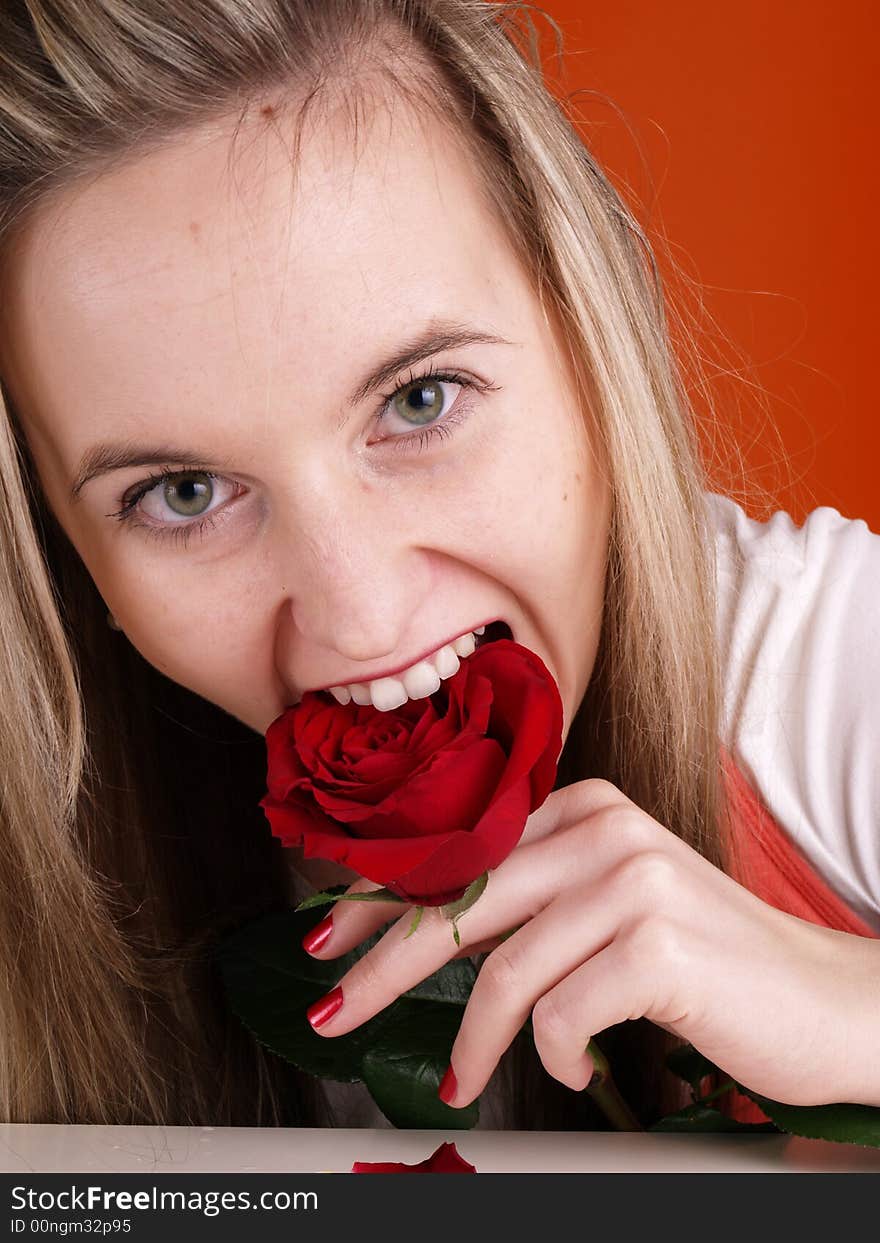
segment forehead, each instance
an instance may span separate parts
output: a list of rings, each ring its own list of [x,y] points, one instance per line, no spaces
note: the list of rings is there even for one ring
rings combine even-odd
[[[0,336],[0,367],[51,508],[62,515],[84,451],[100,442],[172,440],[206,447],[243,470],[260,469],[266,453],[292,435],[304,453],[344,424],[352,385],[435,317],[472,323],[513,341],[531,341],[556,353],[556,344],[527,276],[474,170],[474,154],[443,124],[401,103],[360,116],[356,142],[346,109],[317,111],[297,142],[282,110],[273,119],[204,127],[128,165],[74,187],[24,234],[4,299],[8,316]]]
[[[120,169],[72,188],[32,223],[8,268],[5,299],[13,369],[31,377],[54,375],[61,388],[86,374],[99,391],[110,382],[117,407],[122,383],[161,382],[188,374],[201,354],[263,368],[269,340],[296,354],[300,369],[323,348],[355,343],[365,321],[391,336],[414,325],[438,307],[462,315],[477,309],[485,316],[508,305],[516,258],[475,172],[473,157],[461,138],[430,114],[420,114],[408,103],[361,110],[354,141],[350,110],[325,108],[306,118],[297,144],[287,112],[206,126]]]

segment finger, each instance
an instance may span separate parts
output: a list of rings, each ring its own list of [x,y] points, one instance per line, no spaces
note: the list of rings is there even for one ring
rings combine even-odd
[[[396,903],[339,902],[303,939],[303,948],[319,959],[330,960],[348,952],[407,909]],[[517,848],[542,839],[578,819],[583,819],[609,806],[631,803],[619,789],[603,779],[588,779],[552,792],[538,810],[529,817]],[[346,892],[364,892],[382,887],[369,881],[359,879]],[[481,947],[461,951],[456,957],[483,951]]]
[[[500,1059],[539,1000],[616,936],[623,913],[618,900],[581,887],[569,890],[488,955],[482,965],[468,1001],[450,1060],[457,1085],[455,1096],[445,1102],[461,1109],[477,1097],[487,1084]]]
[[[468,945],[464,948],[459,950],[454,956],[455,960],[466,957],[474,957],[489,953],[506,938],[503,937],[494,937],[478,944],[472,945]]]
[[[485,894],[457,921],[462,944],[455,947],[450,926],[438,908],[426,908],[417,933],[410,938],[411,914],[397,920],[379,942],[351,968],[334,990],[333,1004],[322,998],[315,1008],[322,1035],[343,1035],[375,1015],[401,995],[436,971],[460,949],[476,946],[532,919],[562,891],[574,887],[577,882],[590,882],[603,888],[601,879],[610,869],[616,872],[613,894],[624,894],[628,910],[641,904],[635,895],[644,888],[647,900],[669,887],[669,862],[659,850],[629,856],[628,834],[612,824],[613,832],[599,832],[600,826],[577,822],[549,837],[516,849],[490,874]],[[635,816],[647,821],[648,817],[627,801]],[[637,867],[616,867],[627,856]],[[673,844],[679,840],[664,830]]]
[[[533,1036],[536,1049],[548,1073],[574,1090],[585,1089],[595,1068],[586,1048],[591,1039],[615,1024],[645,1016],[676,1035],[683,1034],[680,1025],[685,1019],[657,996],[663,974],[655,957],[645,951],[633,952],[633,941],[624,936],[615,940],[574,971],[541,998],[535,1006],[532,1015]]]
[[[347,952],[368,938],[391,920],[399,917],[411,907],[396,901],[343,901],[335,902],[330,912],[303,937],[302,946],[307,952],[319,959],[332,959]],[[346,890],[346,894],[376,891],[383,887],[364,879],[359,879]]]
[[[612,806],[634,806],[631,801],[612,783],[600,778],[593,778],[576,782],[551,792],[541,806],[528,817],[519,845],[541,840],[565,826],[579,820],[583,820]]]
[[[315,1003],[322,1035],[343,1035],[375,1015],[398,997],[434,973],[461,950],[474,951],[474,947],[504,935],[538,913],[576,876],[571,847],[548,852],[540,842],[512,852],[500,867],[491,872],[484,895],[457,921],[461,944],[455,944],[451,925],[438,908],[426,908],[416,933],[408,938],[412,920],[410,912],[395,922],[376,945],[349,970],[335,988],[333,1004]],[[580,852],[580,866],[596,871],[595,860]]]

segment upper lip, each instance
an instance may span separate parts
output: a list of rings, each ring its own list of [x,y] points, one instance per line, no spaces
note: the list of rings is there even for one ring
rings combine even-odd
[[[300,693],[305,693],[328,690],[332,687],[358,685],[365,685],[382,678],[392,677],[408,669],[428,657],[432,656],[441,648],[483,625],[488,626],[496,619],[490,619],[485,622],[479,622],[468,629],[457,631],[453,636],[436,644],[430,648],[424,650],[422,654],[393,668],[355,677],[347,681],[339,679],[318,687],[308,688]]]

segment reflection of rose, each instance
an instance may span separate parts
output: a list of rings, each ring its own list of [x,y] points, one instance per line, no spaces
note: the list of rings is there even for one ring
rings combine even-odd
[[[355,1162],[350,1173],[405,1173],[409,1172],[432,1173],[477,1173],[475,1167],[462,1158],[458,1153],[454,1143],[447,1142],[440,1145],[430,1157],[418,1164],[394,1163],[377,1163]]]
[[[503,861],[519,840],[529,814],[540,806],[553,788],[561,745],[563,709],[556,683],[537,654],[509,639],[481,645],[428,699],[411,700],[389,713],[352,703],[342,706],[321,692],[309,692],[271,724],[266,733],[268,763],[267,794],[260,802],[274,833],[287,846],[303,846],[304,855],[341,863],[413,904],[437,906],[457,900],[471,882]]]

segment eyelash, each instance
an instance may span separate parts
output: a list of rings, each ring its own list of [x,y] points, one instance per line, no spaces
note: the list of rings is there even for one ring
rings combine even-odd
[[[221,478],[215,473],[195,466],[182,471],[168,467],[148,476],[120,498],[123,507],[109,515],[122,523],[139,529],[149,536],[161,539],[170,539],[186,547],[192,534],[202,534],[216,526],[216,518],[212,515],[187,524],[174,524],[162,527],[143,522],[136,515],[136,508],[140,500],[159,484],[171,479],[200,473],[211,480]],[[444,438],[454,434],[451,429],[464,422],[471,412],[472,401],[464,400],[462,409],[447,415],[443,420],[412,433],[389,438],[396,452],[413,451],[413,442],[417,442],[419,452],[436,437]],[[431,369],[419,374],[413,372],[389,394],[383,397],[380,418],[396,394],[413,384],[434,379],[461,385],[464,390],[491,391],[497,386],[478,383],[456,372]]]

